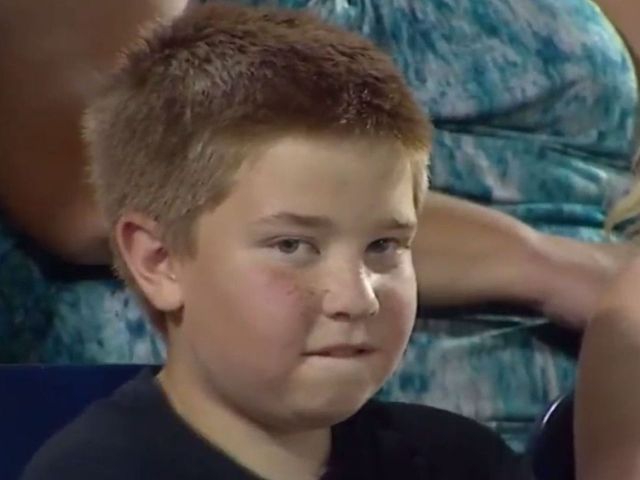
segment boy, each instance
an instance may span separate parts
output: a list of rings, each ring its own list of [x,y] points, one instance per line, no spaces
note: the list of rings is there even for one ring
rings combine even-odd
[[[147,303],[167,342],[167,362],[156,378],[147,372],[86,412],[39,451],[24,475],[25,480],[48,479],[399,479],[524,479],[525,466],[494,433],[464,418],[426,407],[379,403],[369,400],[398,364],[412,328],[416,307],[416,283],[410,247],[426,185],[424,162],[429,148],[430,127],[390,60],[364,40],[300,13],[214,4],[189,11],[171,24],[159,26],[127,54],[119,71],[110,78],[86,117],[86,133],[99,202],[111,227],[116,267]]]

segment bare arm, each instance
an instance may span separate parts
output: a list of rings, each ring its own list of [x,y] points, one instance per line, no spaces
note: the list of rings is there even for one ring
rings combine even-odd
[[[521,302],[534,301],[533,295],[516,280],[527,273],[520,268],[533,258],[536,233],[524,224],[497,211],[438,193],[430,192],[427,196],[419,221],[419,230],[414,246],[414,258],[422,300],[431,305],[443,305],[473,303],[500,299]]]
[[[640,54],[640,3],[633,0],[594,0],[600,7],[610,20],[617,28],[625,40],[628,46],[634,54],[636,60]]]
[[[630,269],[618,278],[610,292],[605,295],[601,309],[587,330],[583,341],[576,394],[575,440],[577,475],[578,480],[637,480],[640,476],[640,259],[634,261]]]
[[[67,259],[79,263],[100,263],[108,261],[105,228],[94,204],[91,190],[85,179],[85,167],[79,131],[80,114],[97,84],[99,73],[111,67],[118,51],[132,39],[143,22],[158,16],[172,15],[183,7],[187,0],[96,0],[43,2],[38,0],[0,1],[0,108],[3,118],[0,134],[0,203],[4,211],[16,225],[45,247]]]
[[[588,320],[601,291],[623,264],[627,262],[633,251],[630,246],[588,244],[565,238],[542,234],[514,218],[491,209],[436,193],[429,193],[419,221],[420,226],[414,245],[414,257],[421,299],[426,305],[440,306],[461,305],[492,301],[504,301],[526,305],[541,310],[570,328],[583,328]]]

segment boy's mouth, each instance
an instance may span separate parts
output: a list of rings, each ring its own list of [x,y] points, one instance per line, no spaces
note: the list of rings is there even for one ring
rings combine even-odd
[[[361,344],[356,345],[344,344],[336,344],[308,352],[303,355],[308,356],[313,356],[337,358],[350,358],[364,356],[373,353],[374,350],[372,346]]]

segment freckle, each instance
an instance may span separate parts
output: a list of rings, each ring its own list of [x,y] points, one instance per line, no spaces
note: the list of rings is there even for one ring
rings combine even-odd
[[[299,288],[296,284],[292,284],[290,285],[289,285],[285,293],[288,296],[298,295]]]
[[[288,296],[297,296],[300,300],[308,302],[313,299],[316,295],[316,291],[311,288],[305,288],[294,282],[286,287],[285,294]]]
[[[301,299],[300,299],[303,310],[302,311],[302,317],[308,319],[312,319],[316,318],[319,314],[319,305],[317,299],[318,290],[312,288],[305,288],[301,293]]]

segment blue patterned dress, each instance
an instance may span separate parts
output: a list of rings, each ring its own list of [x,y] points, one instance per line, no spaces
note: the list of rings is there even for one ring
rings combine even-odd
[[[393,56],[418,98],[433,119],[437,130],[430,174],[433,188],[495,206],[541,229],[588,240],[602,240],[601,227],[606,210],[628,185],[630,164],[636,145],[637,84],[631,60],[615,29],[589,0],[282,0],[278,2],[254,1],[315,10],[323,17],[367,36]],[[514,446],[522,446],[532,422],[546,404],[573,384],[575,358],[554,340],[557,336],[542,318],[492,310],[479,312],[422,313],[402,367],[381,392],[382,397],[427,403],[463,413],[497,427]],[[131,296],[115,280],[95,278],[80,279],[58,278],[61,266],[34,249],[5,225],[0,230],[0,360],[56,362],[142,362],[162,360],[162,344],[150,331]]]

